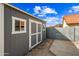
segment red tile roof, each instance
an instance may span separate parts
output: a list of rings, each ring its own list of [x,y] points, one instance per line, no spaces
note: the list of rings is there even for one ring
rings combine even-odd
[[[78,24],[79,22],[79,14],[74,14],[72,15],[68,15],[63,17],[63,20],[65,20],[67,24]]]

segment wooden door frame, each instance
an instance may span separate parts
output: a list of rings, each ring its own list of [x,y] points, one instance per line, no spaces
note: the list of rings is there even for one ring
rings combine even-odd
[[[30,50],[37,45],[42,42],[42,26],[42,22],[34,21],[36,20],[29,19],[29,50]],[[38,33],[31,34],[31,22],[37,23],[36,24],[36,32]],[[38,40],[38,35],[36,34],[40,33],[38,31],[38,24],[41,24],[41,33],[40,31],[41,35],[41,41],[39,43]],[[32,46],[31,45],[31,37],[32,35],[36,35],[36,44]]]

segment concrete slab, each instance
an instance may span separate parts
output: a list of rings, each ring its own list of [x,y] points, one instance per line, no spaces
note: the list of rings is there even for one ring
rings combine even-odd
[[[73,41],[61,40],[54,40],[54,41],[51,46],[49,50],[53,53],[58,56],[79,56],[79,49],[74,45],[75,44],[71,42]]]
[[[45,40],[37,46],[30,51],[27,55],[28,56],[56,56],[54,54],[49,51],[49,49],[53,41],[52,39],[47,39]]]
[[[77,47],[75,48],[79,49],[79,41],[73,41],[73,44]]]

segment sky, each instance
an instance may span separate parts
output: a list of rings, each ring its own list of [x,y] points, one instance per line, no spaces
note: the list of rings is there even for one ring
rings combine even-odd
[[[63,16],[68,15],[74,14],[78,14],[79,12],[79,3],[12,3],[10,4],[25,11],[41,19],[42,20],[47,21],[46,27],[47,26],[53,26],[58,24],[62,24]]]

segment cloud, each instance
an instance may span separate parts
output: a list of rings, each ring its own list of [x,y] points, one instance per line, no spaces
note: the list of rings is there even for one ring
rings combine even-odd
[[[57,12],[53,9],[46,7],[43,11],[44,14],[49,14],[54,13],[52,14],[57,14]]]
[[[44,15],[46,14],[40,14],[37,16],[42,17],[46,16]]]
[[[53,14],[57,15],[58,14],[56,10],[47,6],[35,6],[34,9],[34,14],[32,15],[35,15],[39,17],[45,19],[43,20],[47,21],[47,25],[53,25],[51,26],[58,24],[59,22],[58,21],[58,17],[51,17],[46,15],[49,14]]]
[[[36,14],[40,13],[41,9],[41,7],[39,6],[35,6],[34,10],[35,14]]]
[[[74,11],[70,10],[67,12],[71,13]]]
[[[54,22],[58,20],[58,18],[54,17],[48,17],[45,19],[49,22],[47,23],[51,22]]]
[[[30,9],[25,9],[28,10]]]
[[[60,16],[63,18],[64,16],[65,15]]]
[[[53,25],[51,26],[58,24],[59,22],[58,23],[59,18],[55,17],[47,17],[47,18],[43,20],[47,21],[47,26],[50,25],[50,26]]]
[[[47,14],[58,14],[56,10],[48,7],[46,6],[35,6],[34,9],[34,15],[37,14],[39,15],[37,16],[41,16],[39,17],[44,16]]]
[[[74,12],[78,12],[79,10],[79,5],[77,6],[73,6],[72,9]]]
[[[72,6],[70,10],[69,11],[70,13],[75,12],[79,12],[79,5],[77,6]]]

